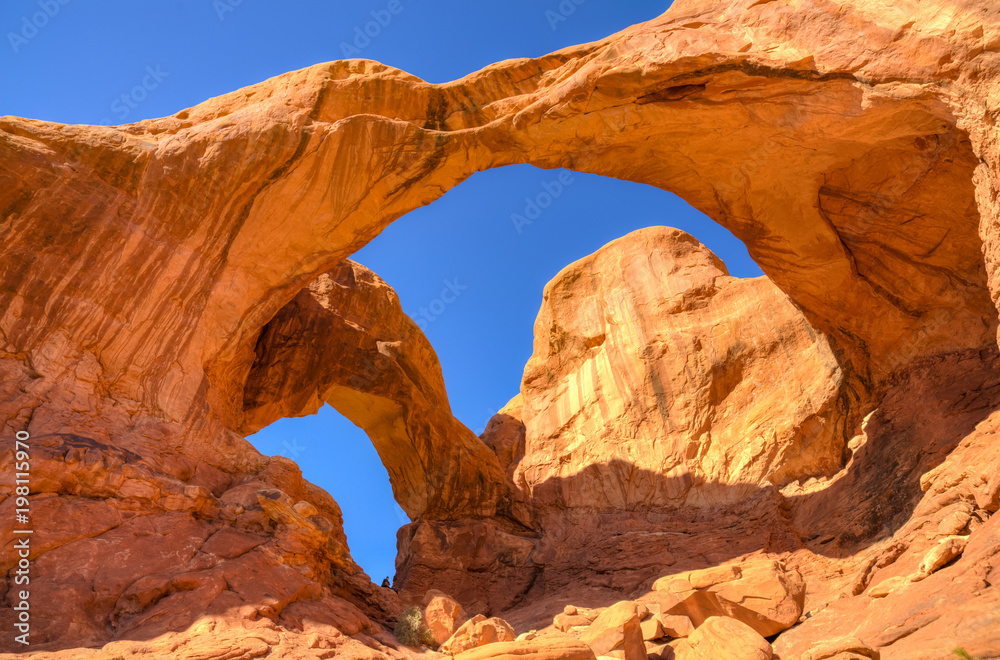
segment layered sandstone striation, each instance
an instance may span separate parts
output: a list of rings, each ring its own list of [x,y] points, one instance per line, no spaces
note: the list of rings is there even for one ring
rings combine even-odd
[[[526,367],[520,397],[526,438],[524,454],[514,475],[514,483],[525,483],[537,507],[631,509],[640,506],[725,505],[743,500],[761,486],[832,474],[840,468],[850,434],[845,425],[852,417],[852,393],[827,339],[816,334],[799,310],[766,278],[743,280],[730,277],[724,264],[693,237],[677,230],[656,227],[636,232],[565,268],[546,287],[535,327],[534,351]]]
[[[516,631],[551,620],[569,600],[594,609],[644,595],[664,574],[778,558],[806,581],[805,621],[775,639],[774,653],[784,659],[876,648],[883,658],[938,658],[960,645],[974,656],[997,656],[998,458],[997,302],[1000,298],[1000,132],[1000,9],[982,0],[928,0],[916,3],[678,0],[665,15],[599,41],[531,60],[507,60],[449,84],[435,85],[365,59],[328,63],[289,73],[162,118],[119,127],[67,126],[7,116],[0,125],[0,412],[7,434],[24,430],[32,436],[32,514],[51,522],[32,544],[34,598],[54,608],[36,614],[32,649],[74,657],[262,657],[408,655],[387,632],[402,603],[371,584],[350,558],[335,502],[303,479],[293,463],[255,453],[242,434],[330,401],[367,430],[391,473],[396,496],[414,522],[401,531],[399,580],[408,599],[437,582],[473,615],[503,612]],[[768,280],[738,281],[698,244],[664,229],[627,238],[565,271],[548,289],[522,391],[480,440],[452,418],[434,353],[378,277],[344,260],[393,221],[481,170],[516,163],[563,167],[646,183],[677,193],[742,239]],[[511,653],[549,657],[590,657],[577,641],[503,642]],[[687,647],[711,649],[731,624],[706,627]],[[4,546],[2,598],[11,605],[11,547]],[[0,514],[9,521],[14,499],[0,490]],[[12,484],[10,448],[3,447],[4,485]],[[487,644],[469,657],[492,657]]]
[[[808,395],[809,376],[835,402],[843,382],[838,371],[815,369],[828,350],[795,308],[787,304],[766,279],[739,280],[725,276],[711,253],[680,231],[654,227],[624,237],[566,269],[548,285],[536,326],[535,352],[527,366],[521,392],[483,433],[518,487],[530,493],[541,532],[533,559],[537,585],[505,616],[517,626],[538,627],[549,621],[561,631],[586,622],[559,612],[567,602],[593,607],[627,595],[697,627],[713,616],[735,618],[768,638],[778,635],[776,651],[793,658],[848,634],[891,658],[933,658],[960,646],[984,656],[1000,647],[995,633],[1000,592],[993,588],[1000,549],[993,538],[1000,485],[993,468],[1000,455],[994,436],[1000,397],[1000,379],[992,346],[919,360],[892,380],[877,407],[851,428],[852,406],[832,406],[823,425],[842,426],[828,473],[811,473],[807,462],[776,461],[783,466],[800,468],[785,482],[768,474],[766,459],[794,449],[823,458],[822,432],[803,434],[812,444],[795,443],[793,432],[805,425],[783,405],[782,398],[824,409],[824,399]],[[673,490],[674,500],[658,500],[655,489],[642,490],[645,473],[665,480],[669,471],[640,467],[670,434],[636,432],[633,420],[658,420],[657,390],[678,401],[716,390],[721,379],[732,398],[691,407],[710,419],[712,434],[688,440],[694,450],[678,472],[686,489]],[[716,464],[730,466],[759,442],[766,449],[716,481],[705,480],[702,459],[712,436],[726,434],[727,411],[753,409],[753,398],[738,399],[742,386],[767,401],[767,380],[753,369],[759,358],[761,368],[779,364],[773,399],[748,418],[777,430],[754,438],[754,424],[739,418],[732,429],[736,454]],[[678,343],[690,337],[697,345],[652,359],[647,345],[634,339],[649,327]],[[588,398],[589,392],[628,381],[630,362],[645,367],[637,395]],[[725,371],[713,367],[714,340],[733,363],[732,351],[745,351],[743,380],[724,380]],[[523,419],[533,398],[546,402],[536,407],[555,420],[542,435]],[[725,307],[727,287],[740,289],[738,308]],[[612,322],[629,307],[644,310],[625,323]],[[951,606],[943,610],[933,603],[943,592]],[[671,276],[648,275],[666,262]],[[615,331],[627,332],[630,340],[614,344]],[[681,378],[656,380],[671,367]],[[667,409],[673,416],[686,408],[677,403]]]

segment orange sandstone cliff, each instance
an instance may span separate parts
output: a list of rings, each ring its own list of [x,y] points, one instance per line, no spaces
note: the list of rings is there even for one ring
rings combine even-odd
[[[413,654],[389,633],[403,608],[440,588],[472,614],[502,615],[522,638],[512,642],[496,619],[472,619],[455,643],[493,639],[464,657],[580,657],[651,652],[663,657],[943,658],[960,646],[977,658],[1000,658],[1000,463],[997,329],[1000,292],[1000,8],[987,1],[678,0],[665,15],[597,42],[534,59],[504,61],[452,83],[434,85],[368,60],[339,61],[292,72],[163,118],[119,127],[70,126],[0,117],[0,409],[6,438],[21,430],[31,435],[32,515],[47,522],[32,539],[32,653],[55,658],[405,657]],[[566,268],[546,288],[520,393],[478,438],[452,417],[434,352],[383,281],[347,258],[392,222],[481,170],[516,163],[561,167],[646,183],[677,193],[742,239],[767,278],[734,280],[715,256],[682,232],[657,227],[635,233]],[[313,413],[325,401],[367,430],[390,474],[396,498],[412,520],[399,534],[398,596],[376,588],[351,560],[337,505],[286,459],[261,457],[243,436],[284,416]],[[4,535],[0,627],[13,629],[15,542]],[[0,517],[14,519],[12,446],[4,444]],[[4,636],[0,652],[20,651]]]

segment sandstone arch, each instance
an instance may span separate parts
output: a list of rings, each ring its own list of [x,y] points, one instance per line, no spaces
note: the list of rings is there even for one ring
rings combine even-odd
[[[243,400],[245,407],[243,433],[250,434],[279,418],[315,413],[325,401],[367,432],[387,468],[396,499],[412,519],[505,516],[529,526],[530,515],[522,502],[518,507],[506,487],[495,456],[480,440],[451,414],[440,366],[428,340],[401,308],[393,290],[368,268],[347,260],[315,280],[273,318],[261,334]]]
[[[658,185],[679,194],[741,237],[765,272],[830,336],[864,383],[873,385],[916,356],[901,341],[918,336],[923,354],[980,346],[996,331],[982,261],[975,196],[988,180],[972,149],[985,139],[970,114],[984,87],[958,64],[988,66],[992,51],[975,48],[986,36],[944,42],[937,22],[907,28],[917,39],[891,39],[895,14],[873,17],[862,6],[846,10],[876,42],[885,42],[886,56],[858,66],[849,62],[855,27],[831,22],[823,49],[806,49],[811,32],[793,25],[782,31],[754,21],[764,11],[779,25],[795,12],[783,6],[726,6],[704,2],[680,4],[662,17],[604,41],[529,61],[514,61],[438,87],[375,63],[355,60],[311,67],[214,99],[171,117],[113,129],[59,126],[14,118],[3,119],[5,211],[17,247],[6,259],[4,332],[13,351],[32,350],[52,342],[53,328],[70,328],[70,341],[93,349],[120,390],[175,420],[189,419],[207,398],[228,428],[240,426],[240,396],[255,338],[263,324],[319,273],[337,263],[406,211],[426,203],[479,169],[517,162],[573,168]],[[927,48],[926,40],[957,63],[942,72],[927,64],[903,71],[893,55]],[[134,296],[102,286],[100,274],[117,263],[127,263],[141,283]],[[70,203],[77,212],[40,232],[41,218],[63,216]],[[992,208],[983,204],[983,235],[991,241]],[[948,190],[953,203],[935,204],[939,190]],[[35,296],[14,298],[22,287],[37,287]],[[58,253],[72,245],[83,257]]]
[[[516,163],[569,168],[647,183],[676,192],[741,237],[761,267],[829,341],[858,399],[873,402],[915,361],[987,347],[996,341],[998,214],[997,78],[1000,37],[998,10],[987,2],[936,0],[887,7],[866,3],[685,0],[661,17],[603,40],[536,59],[503,62],[450,84],[432,85],[377,63],[359,60],[318,65],[213,99],[170,117],[114,128],[67,126],[10,117],[0,118],[0,218],[7,238],[0,250],[0,370],[7,395],[0,406],[5,422],[51,440],[54,464],[81,431],[115,448],[175,490],[185,484],[230,498],[247,516],[253,490],[267,485],[292,491],[335,520],[335,509],[281,466],[249,451],[238,433],[285,411],[277,398],[257,397],[248,418],[246,397],[263,331],[301,292],[393,221],[482,169]],[[502,516],[514,509],[499,467],[485,453],[483,463],[454,473],[479,486],[465,492],[450,481],[403,480],[416,490],[400,497],[415,514]],[[105,485],[81,476],[78,482],[49,485],[55,494],[103,498]],[[460,454],[426,458],[450,475]],[[183,510],[200,511],[210,497],[194,490]],[[340,539],[298,531],[329,551]],[[279,508],[269,525],[301,520]],[[178,503],[165,493],[155,499],[164,514]],[[359,586],[360,600],[378,601]],[[468,452],[483,452],[466,436]]]

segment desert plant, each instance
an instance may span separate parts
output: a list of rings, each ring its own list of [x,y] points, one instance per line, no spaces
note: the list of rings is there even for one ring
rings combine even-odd
[[[953,650],[954,654],[963,660],[977,660],[971,656],[964,648],[958,647]]]
[[[415,607],[403,613],[396,625],[394,631],[396,638],[405,645],[413,647],[428,646],[432,646],[434,641],[430,630],[425,626],[421,610]]]

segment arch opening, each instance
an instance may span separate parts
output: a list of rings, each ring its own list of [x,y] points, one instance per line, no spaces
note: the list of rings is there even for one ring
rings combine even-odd
[[[301,469],[303,477],[330,494],[338,504],[343,515],[343,525],[352,557],[377,585],[387,576],[391,583],[395,573],[396,535],[398,528],[410,522],[393,497],[387,473],[367,434],[326,403],[314,415],[281,419],[245,438],[264,455],[279,455],[295,461]]]
[[[531,495],[510,487],[509,467],[493,441],[484,444],[473,432],[475,417],[463,425],[452,411],[450,393],[461,392],[486,372],[491,380],[501,380],[480,365],[472,364],[447,388],[429,338],[437,336],[439,348],[452,349],[455,336],[473,337],[449,356],[456,362],[474,362],[471,350],[491,352],[517,364],[517,375],[501,385],[514,386],[490,413],[495,413],[518,393],[522,370],[531,355],[530,332],[544,285],[575,261],[588,258],[622,235],[664,225],[680,226],[704,238],[738,271],[730,274],[722,264],[709,278],[759,274],[743,243],[675,195],[655,187],[589,174],[539,170],[529,166],[513,166],[476,175],[429,206],[414,211],[353,257],[395,272],[409,301],[366,267],[350,261],[321,276],[270,322],[258,342],[256,360],[245,391],[249,429],[276,414],[302,414],[329,402],[367,432],[393,479],[395,494],[416,522],[401,537],[399,561],[408,572],[428,524],[454,528],[456,520],[473,520],[474,534],[494,534],[475,526],[499,522],[513,538],[537,537],[538,525],[526,503]],[[539,237],[526,236],[520,222],[520,208],[561,178],[580,191],[575,199],[565,187],[558,206],[546,203],[548,213],[538,221]],[[433,295],[453,272],[472,288],[446,300],[442,294],[434,299],[451,306],[430,321],[420,317],[422,286]],[[511,290],[531,301],[520,317],[495,308],[492,294]],[[499,493],[478,494],[471,487],[482,473],[504,486]],[[512,288],[508,278],[532,258],[541,266]],[[487,239],[468,230],[464,220],[479,212],[478,227],[487,226]],[[476,250],[484,243],[504,257],[496,264]],[[470,476],[451,479],[451,466],[474,467]],[[427,570],[403,577],[421,585],[433,578]],[[482,605],[486,609],[505,609],[516,602],[516,597]],[[482,201],[497,195],[508,200],[483,212]],[[482,339],[484,326],[504,324],[489,342]],[[569,235],[576,239],[562,251],[546,247]],[[469,327],[484,301],[496,314],[481,316]],[[765,278],[758,278],[773,297],[785,299]],[[648,246],[665,255],[674,248],[654,242]],[[529,339],[520,350],[514,337],[520,332]],[[472,256],[450,263],[448,254]],[[624,469],[625,463],[610,462],[610,470]],[[722,488],[728,498],[740,496],[735,490]]]

